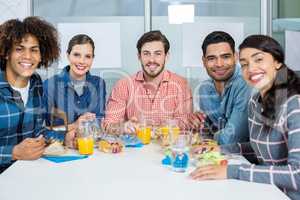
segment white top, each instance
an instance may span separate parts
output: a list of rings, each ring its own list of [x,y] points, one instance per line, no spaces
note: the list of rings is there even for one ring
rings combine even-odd
[[[19,92],[23,101],[24,105],[24,107],[26,106],[28,99],[29,91],[29,87],[30,85],[29,80],[27,84],[24,88],[20,88],[12,86],[11,86],[14,90]]]
[[[197,181],[188,178],[189,172],[183,173],[176,173],[165,167],[160,163],[163,158],[162,150],[156,145],[152,144],[139,148],[127,148],[119,154],[102,153],[95,149],[95,153],[87,159],[61,163],[54,163],[44,159],[40,159],[36,161],[18,161],[12,166],[0,175],[0,200],[18,200],[22,199],[39,200],[52,200],[56,199],[63,200],[94,200],[98,199],[121,200],[125,200],[129,199],[136,200],[161,200],[165,199],[176,200],[204,199],[215,200],[244,200],[263,199],[282,200],[289,199],[278,188],[272,185],[253,183],[235,180]],[[189,171],[194,170],[191,167]]]

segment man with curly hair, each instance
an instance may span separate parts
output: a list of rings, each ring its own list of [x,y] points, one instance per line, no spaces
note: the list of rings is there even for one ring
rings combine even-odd
[[[43,91],[41,77],[34,71],[42,66],[47,67],[59,58],[60,51],[58,41],[58,34],[55,28],[47,22],[37,17],[27,17],[22,21],[15,19],[9,20],[3,23],[0,27],[0,64],[1,68],[0,73],[0,173],[10,166],[16,160],[33,160],[39,158],[43,154],[45,147],[45,140],[42,134],[43,130],[42,126],[44,121],[43,114],[43,106],[42,99]]]

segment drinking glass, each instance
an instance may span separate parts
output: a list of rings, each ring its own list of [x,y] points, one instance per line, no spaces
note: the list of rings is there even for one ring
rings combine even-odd
[[[78,136],[77,140],[79,153],[85,155],[89,155],[93,154],[94,144],[94,139],[93,134],[91,130],[91,122],[89,121],[83,121],[79,123],[77,132]]]
[[[189,160],[189,152],[191,144],[191,131],[185,130],[181,130],[178,134],[177,131],[170,131],[170,139],[171,159],[171,166],[173,171],[178,172],[185,172],[188,166]]]
[[[95,142],[96,143],[100,140],[103,135],[103,132],[101,124],[103,119],[104,118],[96,118],[87,122],[89,127],[88,129],[89,129],[91,136],[92,134]]]

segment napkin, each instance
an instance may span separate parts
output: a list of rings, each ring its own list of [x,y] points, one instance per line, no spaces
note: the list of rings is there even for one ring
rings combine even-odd
[[[50,161],[57,163],[60,163],[70,161],[82,159],[84,159],[88,157],[88,155],[67,155],[55,156],[45,155],[41,158],[43,158]]]

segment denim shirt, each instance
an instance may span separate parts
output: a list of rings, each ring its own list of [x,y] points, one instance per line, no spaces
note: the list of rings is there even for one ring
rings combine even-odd
[[[42,98],[43,90],[41,78],[38,74],[34,74],[31,76],[29,84],[30,84],[27,104],[24,106],[20,93],[12,89],[12,88],[9,84],[5,78],[4,71],[0,71],[0,171],[10,166],[13,162],[12,157],[12,153],[14,146],[18,144],[26,138],[31,138],[36,137],[43,133],[43,115],[44,111],[43,107]]]
[[[47,126],[53,125],[54,126],[63,125],[63,119],[54,117],[51,123],[51,112],[53,107],[62,111],[67,115],[68,123],[72,123],[78,119],[81,115],[87,112],[95,113],[97,118],[101,118],[104,116],[105,108],[106,90],[105,81],[101,78],[97,76],[94,76],[87,72],[86,77],[86,82],[83,91],[82,95],[79,96],[76,92],[72,84],[69,71],[70,67],[66,66],[60,74],[54,76],[49,79],[45,80],[43,85],[44,89],[44,96],[46,107],[47,112],[46,117],[46,122]]]
[[[215,87],[214,82],[212,79],[207,80],[202,83],[199,90],[200,104],[199,102],[200,110],[203,111],[207,116],[206,125],[210,130],[214,130],[214,137],[218,142],[220,144],[227,144],[239,142],[248,141],[249,136],[247,116],[247,110],[248,102],[250,97],[251,91],[250,86],[249,88],[241,75],[241,70],[237,65],[235,71],[232,76],[226,83],[222,94],[220,96]]]

